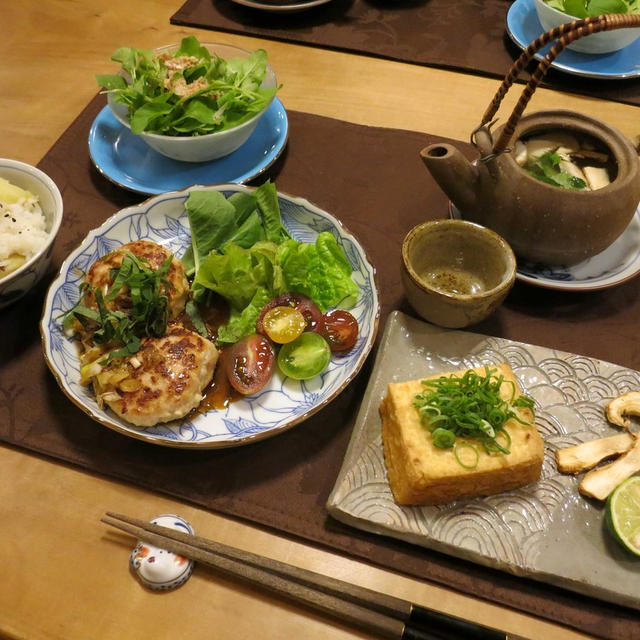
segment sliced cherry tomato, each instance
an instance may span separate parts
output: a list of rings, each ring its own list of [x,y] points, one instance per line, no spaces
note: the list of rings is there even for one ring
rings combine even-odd
[[[316,304],[309,298],[301,294],[291,293],[286,293],[275,298],[264,306],[259,315],[256,328],[257,332],[266,335],[263,324],[264,315],[271,309],[278,306],[288,306],[296,309],[302,313],[307,324],[306,330],[315,330],[316,325],[319,323],[322,317],[322,313]]]
[[[340,309],[334,309],[324,314],[321,321],[318,325],[316,331],[325,338],[333,352],[351,350],[357,341],[359,330],[357,319],[350,312]]]
[[[296,301],[295,308],[301,312],[307,323],[307,330],[311,332],[315,330],[322,317],[322,312],[312,299],[300,294],[294,294]]]
[[[314,332],[304,332],[295,340],[281,347],[278,356],[278,365],[283,374],[293,379],[302,380],[312,378],[318,375],[328,366],[331,356],[331,352],[328,344],[322,336]]]
[[[227,349],[221,362],[225,368],[228,379],[233,388],[244,395],[252,394],[261,390],[268,382],[272,375],[276,360],[274,347],[266,337],[257,334],[253,334],[242,339]]]
[[[279,344],[286,344],[296,339],[305,329],[307,324],[304,317],[301,312],[294,308],[289,306],[275,306],[267,311],[264,315],[262,321],[265,334],[272,340]]]

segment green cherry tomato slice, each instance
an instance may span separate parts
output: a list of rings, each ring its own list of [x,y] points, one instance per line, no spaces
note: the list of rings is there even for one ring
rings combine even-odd
[[[283,374],[297,380],[304,380],[312,378],[320,374],[329,364],[331,357],[331,350],[325,339],[317,333],[311,332],[303,332],[296,340],[282,346],[277,359],[278,365]]]
[[[290,343],[303,333],[306,327],[306,322],[302,313],[298,310],[289,306],[277,306],[268,310],[262,319],[263,331],[274,342],[280,344]]]

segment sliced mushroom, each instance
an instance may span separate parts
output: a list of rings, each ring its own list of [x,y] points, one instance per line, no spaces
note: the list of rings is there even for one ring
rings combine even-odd
[[[537,159],[547,152],[556,150],[560,148],[565,153],[570,154],[578,151],[581,147],[576,138],[567,131],[557,131],[549,132],[548,137],[533,137],[526,140],[527,150],[530,157]]]
[[[636,440],[632,434],[626,432],[617,435],[595,439],[577,445],[559,449],[555,453],[557,467],[560,472],[575,474],[591,469],[605,459],[624,453],[629,450]]]
[[[515,149],[514,156],[516,163],[520,166],[524,166],[526,163],[528,155],[526,146],[521,140],[517,140],[515,144]]]
[[[584,495],[601,500],[605,500],[616,487],[629,477],[640,470],[640,438],[636,438],[633,447],[619,457],[614,461],[606,465],[590,471],[585,475],[579,486],[580,492]]]
[[[528,157],[534,160],[536,160],[546,153],[554,151],[559,145],[558,141],[544,138],[532,138],[526,141],[526,145]]]
[[[606,153],[581,148],[579,150],[572,152],[572,156],[576,158],[580,158],[585,159],[596,161],[605,164],[609,159],[609,155]]]
[[[566,173],[587,183],[587,180],[584,174],[577,165],[566,159],[562,159],[558,165],[560,170]]]
[[[606,409],[606,415],[608,420],[614,424],[630,430],[631,424],[629,419],[624,416],[635,415],[640,415],[640,391],[630,391],[619,396],[610,402]]]

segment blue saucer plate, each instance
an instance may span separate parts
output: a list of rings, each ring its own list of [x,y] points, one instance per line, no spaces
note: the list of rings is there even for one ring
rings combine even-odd
[[[153,150],[116,120],[108,106],[103,108],[92,124],[88,140],[90,157],[99,172],[115,184],[135,192],[151,195],[182,189],[197,184],[244,183],[258,176],[272,165],[285,147],[288,135],[288,118],[282,103],[276,97],[264,114],[250,138],[237,150],[228,156],[208,162],[192,163],[177,161],[162,155]]]
[[[552,63],[552,67],[570,74],[587,77],[603,79],[619,79],[640,77],[640,38],[628,46],[618,51],[607,54],[586,54],[566,49],[562,51],[556,60]],[[533,0],[515,0],[509,9],[507,15],[507,31],[512,40],[520,47],[524,49],[534,40],[546,31],[542,26],[539,21]],[[536,59],[542,59],[552,45],[548,45],[536,54]]]

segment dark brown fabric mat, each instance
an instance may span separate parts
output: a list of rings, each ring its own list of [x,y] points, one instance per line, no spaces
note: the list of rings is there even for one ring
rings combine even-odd
[[[0,314],[0,437],[4,442],[169,495],[300,538],[355,557],[557,621],[604,638],[625,640],[640,639],[640,613],[475,565],[420,548],[346,527],[328,517],[324,506],[337,476],[373,362],[373,353],[360,374],[334,402],[306,422],[277,437],[240,448],[198,451],[163,448],[122,436],[90,420],[63,395],[43,361],[37,327],[47,282]],[[338,217],[360,240],[377,269],[382,303],[381,328],[392,308],[411,313],[402,295],[399,268],[401,239],[408,230],[423,219],[447,216],[446,200],[421,165],[418,150],[438,138],[420,133],[360,126],[293,111],[288,148],[270,172],[280,190],[305,197]],[[474,331],[576,352],[638,368],[640,361],[636,322],[640,314],[639,278],[603,292],[566,294],[517,285],[502,308]],[[119,209],[144,199],[112,185],[93,168],[86,149],[89,127],[105,100],[97,96],[52,148],[39,165],[62,189],[66,215],[52,257],[55,269],[89,231]]]
[[[504,77],[521,51],[511,40],[505,30],[506,16],[511,1],[505,0],[337,0],[297,13],[271,13],[241,5],[228,0],[188,0],[171,18],[172,23],[329,48],[401,61],[456,70],[498,78]],[[543,84],[552,88],[632,104],[640,104],[640,79],[616,80],[582,78],[551,69]]]

